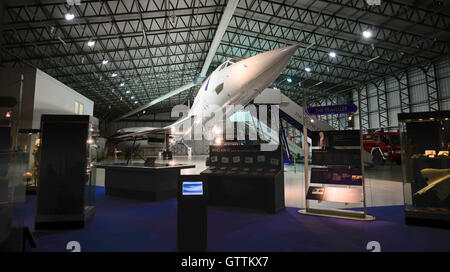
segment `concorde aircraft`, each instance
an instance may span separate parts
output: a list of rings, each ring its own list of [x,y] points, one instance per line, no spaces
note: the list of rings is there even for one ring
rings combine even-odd
[[[174,129],[193,117],[210,115],[204,112],[209,105],[216,105],[221,109],[225,109],[227,105],[241,105],[245,106],[249,103],[274,81],[286,66],[299,47],[297,44],[261,53],[243,60],[230,59],[223,63],[210,74],[202,84],[191,108],[185,117],[181,118],[173,124],[162,128],[147,127],[125,128],[118,131],[112,138],[119,139],[139,137],[163,133],[167,135],[174,133]],[[202,124],[207,122],[208,118],[202,118]]]

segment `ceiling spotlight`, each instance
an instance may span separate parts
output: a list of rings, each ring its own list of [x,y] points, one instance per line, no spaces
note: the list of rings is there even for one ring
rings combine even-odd
[[[305,70],[307,72],[311,72],[311,68],[310,67],[306,67]]]
[[[136,97],[132,96],[131,95],[131,99],[134,99]]]
[[[106,65],[109,61],[107,59],[103,59],[102,62],[103,65]]]
[[[120,85],[122,87],[126,84],[123,82],[121,82]]]
[[[333,58],[335,58],[337,56],[336,52],[332,51],[330,53],[329,51],[329,56]]]
[[[7,112],[6,112],[5,116],[6,118],[10,118],[11,116],[11,112],[9,111]]]
[[[117,75],[117,73],[113,72],[111,75],[111,77],[116,77]]]
[[[289,83],[292,83],[293,81],[291,77],[289,77],[285,80]]]
[[[364,38],[369,39],[367,38],[371,38],[373,34],[372,35],[372,31],[368,30],[365,30],[362,34]]]
[[[90,39],[87,43],[87,44],[89,47],[93,47],[95,45],[95,41],[91,40]]]
[[[310,122],[313,123],[314,123],[314,119],[310,119]]]
[[[69,11],[65,14],[65,19],[69,21],[74,19],[75,15]]]
[[[134,101],[134,104],[137,104],[138,102],[139,101]]]
[[[145,114],[146,113],[145,109],[142,113]]]
[[[131,92],[128,90],[127,89],[126,94],[129,94]]]

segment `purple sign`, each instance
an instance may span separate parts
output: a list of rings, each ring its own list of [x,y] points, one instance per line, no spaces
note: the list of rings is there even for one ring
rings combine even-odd
[[[316,115],[337,114],[342,114],[356,112],[357,110],[357,106],[353,104],[346,104],[344,105],[323,106],[321,107],[311,107],[307,108],[307,111],[306,111],[308,115]]]

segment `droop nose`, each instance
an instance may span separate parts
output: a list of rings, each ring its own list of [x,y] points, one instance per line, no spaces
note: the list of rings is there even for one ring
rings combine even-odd
[[[252,57],[248,59],[253,61],[249,62],[254,64],[255,74],[255,79],[257,76],[258,80],[262,80],[269,82],[266,84],[269,84],[275,80],[287,65],[299,47],[299,44],[293,45],[277,49],[262,53]]]
[[[279,59],[282,60],[286,59],[286,57],[289,61],[290,59],[295,53],[300,46],[299,44],[294,44],[296,45],[293,45],[278,49],[279,50],[278,55],[277,53]]]

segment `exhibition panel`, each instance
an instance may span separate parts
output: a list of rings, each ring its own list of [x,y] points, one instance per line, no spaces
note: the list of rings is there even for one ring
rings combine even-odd
[[[261,151],[261,145],[212,145],[210,148],[210,167],[203,171],[201,174],[207,184],[208,190],[208,202],[210,205],[229,206],[258,209],[273,213],[275,213],[285,208],[284,183],[284,168],[280,145],[274,151]]]
[[[405,209],[405,219],[406,223],[415,224],[425,224],[450,227],[450,159],[449,155],[450,143],[450,111],[441,111],[439,112],[413,113],[404,113],[398,115],[401,135],[404,191]]]
[[[155,163],[150,166],[143,163],[133,163],[129,164],[123,163],[118,163],[114,164],[101,164],[96,167],[105,169],[105,191],[106,195],[153,201],[175,198],[177,194],[178,181],[181,169],[195,168],[194,165],[181,164]]]
[[[94,194],[96,178],[95,174],[96,170],[96,138],[98,134],[98,119],[85,115],[43,115],[41,119],[41,146],[39,180],[39,185],[37,195],[37,206],[35,224],[35,229],[74,228],[84,227],[85,223],[94,213]]]

